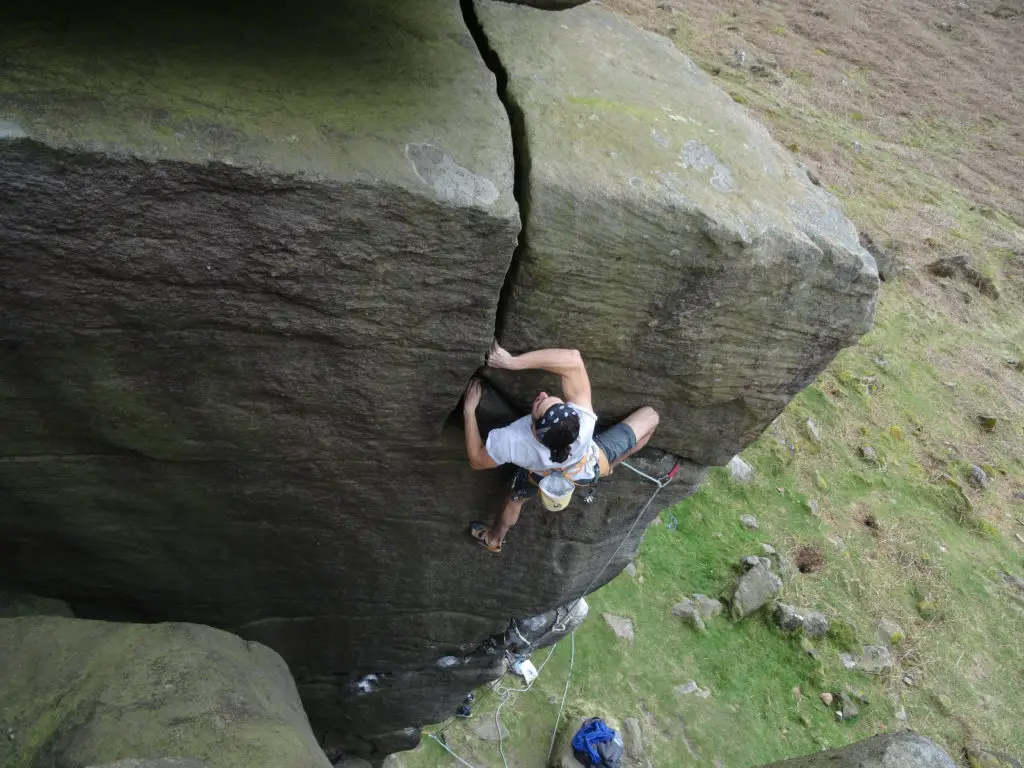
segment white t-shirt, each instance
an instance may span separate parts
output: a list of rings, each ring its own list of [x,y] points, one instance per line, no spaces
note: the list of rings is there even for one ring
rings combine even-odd
[[[578,414],[580,425],[578,437],[571,447],[569,459],[561,463],[555,463],[550,460],[551,449],[544,445],[533,435],[533,415],[524,416],[506,427],[491,431],[486,442],[487,453],[498,464],[511,463],[531,471],[538,472],[572,466],[578,463],[586,456],[588,460],[575,472],[565,474],[575,481],[591,481],[597,475],[598,449],[593,440],[597,419],[596,414],[573,403],[566,404]]]

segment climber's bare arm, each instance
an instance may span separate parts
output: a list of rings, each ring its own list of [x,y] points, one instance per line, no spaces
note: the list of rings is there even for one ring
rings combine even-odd
[[[479,379],[473,379],[466,390],[463,409],[464,417],[465,446],[470,465],[473,469],[480,470],[495,468],[499,465],[488,454],[481,436],[476,416],[476,410],[482,395],[482,386]]]
[[[577,349],[546,349],[529,352],[521,355],[512,355],[495,341],[488,352],[487,363],[490,367],[511,370],[541,369],[561,376],[563,393],[566,399],[588,410],[592,410],[592,398],[590,381],[582,357]]]

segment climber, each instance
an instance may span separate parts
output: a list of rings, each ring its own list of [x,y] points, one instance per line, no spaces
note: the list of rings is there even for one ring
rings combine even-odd
[[[492,469],[508,462],[517,466],[510,495],[491,527],[475,520],[470,526],[471,536],[493,553],[500,553],[505,536],[518,520],[522,506],[530,498],[539,495],[546,509],[556,512],[569,504],[574,486],[592,486],[598,478],[610,474],[619,463],[646,445],[658,425],[659,417],[653,408],[644,406],[610,429],[594,435],[597,417],[593,410],[589,377],[579,351],[567,349],[546,349],[513,356],[495,341],[488,352],[486,362],[489,367],[513,371],[539,369],[559,375],[565,400],[541,390],[533,400],[531,412],[504,428],[491,431],[485,444],[481,436],[475,413],[483,391],[479,378],[470,382],[464,398],[465,443],[470,465],[477,470]]]

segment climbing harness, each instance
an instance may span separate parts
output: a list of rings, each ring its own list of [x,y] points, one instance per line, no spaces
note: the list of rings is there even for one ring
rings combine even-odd
[[[650,476],[624,461],[621,464],[657,486],[652,494],[640,509],[627,532],[611,555],[580,595],[565,612],[560,622],[559,613],[563,608],[556,609],[555,621],[552,626],[552,631],[566,631],[565,623],[617,555],[647,510],[661,491],[675,479],[681,465],[677,462],[670,471],[660,479]],[[500,684],[512,667],[514,658],[510,652],[506,651],[507,669],[481,698],[481,702],[491,693],[498,693],[502,699],[495,711],[495,723],[498,736],[499,751],[504,767],[509,768],[504,751],[500,712],[512,694],[528,692],[533,687],[536,677],[523,688],[504,687]],[[573,674],[575,655],[575,631],[569,633],[571,651],[569,668],[560,706],[553,726],[546,763],[550,763],[557,734],[557,730],[563,714]],[[476,768],[460,757],[435,735],[427,734],[462,765],[471,768]],[[538,676],[551,658],[560,643],[554,643],[545,659],[536,671]],[[530,651],[533,647],[518,628],[517,622],[513,619],[512,628]],[[440,736],[458,720],[455,719],[439,732]]]

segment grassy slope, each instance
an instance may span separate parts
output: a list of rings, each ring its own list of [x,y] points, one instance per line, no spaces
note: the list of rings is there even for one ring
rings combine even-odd
[[[942,743],[957,757],[971,741],[1024,753],[1024,615],[1000,577],[1002,570],[1024,574],[1024,503],[1013,495],[1024,490],[1024,375],[1004,362],[1024,359],[1022,195],[1021,75],[1020,31],[990,14],[998,3],[973,3],[969,16],[907,0],[869,8],[869,2],[814,4],[828,20],[801,4],[692,2],[678,7],[646,0],[612,0],[609,5],[670,36],[821,176],[860,226],[896,248],[903,267],[898,280],[884,285],[875,329],[856,347],[843,353],[744,456],[759,470],[755,484],[738,486],[716,469],[700,494],[662,516],[678,519],[678,529],[651,527],[637,562],[642,581],[623,575],[591,598],[593,619],[577,634],[577,654],[566,714],[640,718],[654,764],[748,766],[857,740],[887,728],[902,728],[894,713],[905,706],[909,726]],[[876,626],[883,616],[899,622],[906,632],[895,671],[877,679],[844,670],[838,660],[839,638],[819,642],[820,664],[759,616],[734,626],[720,619],[701,637],[670,615],[672,604],[688,593],[718,594],[732,582],[737,559],[757,552],[762,541],[790,553],[808,544],[826,556],[820,572],[799,575],[787,588],[786,599],[852,625],[859,643],[876,642]],[[562,643],[530,693],[511,695],[501,718],[510,729],[509,766],[542,766],[569,663],[569,643]],[[964,283],[930,278],[922,268],[929,260],[963,252],[1001,288],[1003,298],[994,302]],[[495,746],[473,737],[471,723],[457,722],[445,735],[452,747],[479,768],[502,765]],[[838,723],[817,697],[846,685],[865,691],[872,703],[853,723]],[[736,46],[749,58],[774,56],[780,68],[766,79],[729,64]],[[605,610],[634,618],[637,642],[627,648],[597,616]],[[456,765],[435,743],[398,759],[402,767]],[[714,691],[711,699],[677,698],[671,688],[692,679]],[[993,480],[985,491],[967,481],[971,464],[983,466]],[[959,60],[965,73],[934,88],[935,74]],[[746,511],[759,516],[761,532],[745,532],[737,520]],[[501,697],[491,694],[477,707],[477,719],[491,713]],[[921,683],[910,688],[901,681],[903,670],[920,669]],[[823,438],[817,446],[807,436],[808,417],[819,425]],[[981,413],[999,418],[994,433],[978,428]],[[880,461],[868,464],[858,454],[861,445],[873,446]],[[944,37],[934,29],[939,16],[956,24]]]

